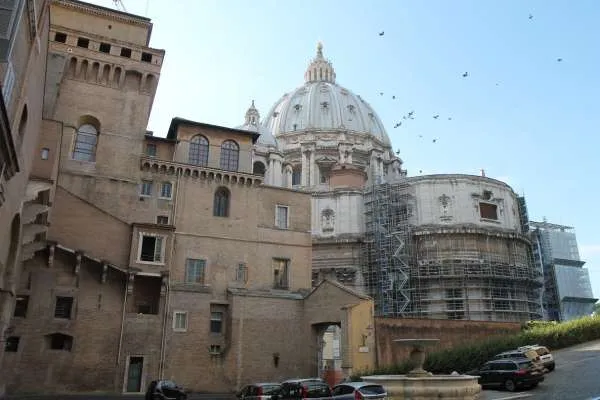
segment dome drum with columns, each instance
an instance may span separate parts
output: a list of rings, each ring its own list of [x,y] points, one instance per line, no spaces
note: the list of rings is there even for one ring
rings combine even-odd
[[[323,47],[320,42],[317,47],[317,53],[305,72],[305,83],[293,91],[284,95],[271,109],[262,121],[253,101],[246,114],[245,123],[238,128],[259,132],[260,136],[254,150],[255,173],[265,173],[265,184],[278,186],[304,188],[316,191],[328,191],[332,189],[329,180],[330,171],[336,164],[349,164],[363,169],[367,178],[366,185],[405,176],[401,160],[393,154],[390,141],[383,124],[371,106],[359,96],[337,84],[335,71],[330,61],[323,57]]]

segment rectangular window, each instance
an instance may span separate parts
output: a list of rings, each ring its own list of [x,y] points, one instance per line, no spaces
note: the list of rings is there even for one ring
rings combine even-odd
[[[25,318],[27,313],[28,307],[29,296],[18,295],[16,299],[15,307],[14,312],[14,317],[20,317]]]
[[[288,289],[289,285],[288,279],[289,269],[289,260],[285,259],[279,259],[275,258],[273,261],[273,274],[274,282],[273,287],[276,289]]]
[[[236,281],[241,282],[247,282],[248,275],[248,271],[247,266],[245,263],[239,263],[237,268],[236,275]]]
[[[67,297],[57,296],[56,299],[54,318],[71,319],[72,314],[73,297]]]
[[[286,206],[277,205],[276,208],[276,224],[277,228],[282,229],[288,229],[289,227],[289,223],[288,216],[289,208],[290,207]]]
[[[182,332],[187,331],[188,324],[187,319],[187,312],[181,311],[176,311],[174,312],[173,321],[173,330]]]
[[[221,346],[219,345],[210,345],[209,350],[210,354],[212,354],[216,355],[221,354]]]
[[[170,199],[171,199],[172,195],[172,183],[170,182],[163,182],[161,185],[160,196],[161,198]]]
[[[71,351],[73,344],[73,338],[72,336],[59,333],[55,333],[47,336],[49,348],[52,350],[60,350]]]
[[[106,53],[110,53],[111,45],[108,43],[100,43],[99,50],[101,52]]]
[[[132,53],[131,49],[122,47],[124,48],[121,48],[120,53],[121,56],[124,57],[130,58]]]
[[[186,262],[185,279],[185,283],[192,283],[205,284],[205,278],[206,260],[198,259],[187,259]]]
[[[218,334],[222,333],[223,325],[223,312],[211,312],[210,327],[210,332],[213,333],[218,333]]]
[[[47,148],[42,148],[41,153],[41,159],[44,160],[48,160],[49,156],[49,151],[51,151]]]
[[[20,337],[16,336],[12,336],[8,337],[5,343],[5,352],[17,352],[19,347]]]
[[[152,190],[153,182],[151,181],[143,180],[141,186],[141,190],[140,195],[143,196],[151,196],[152,194]]]
[[[83,38],[78,38],[77,43],[77,45],[78,47],[87,48],[89,47],[89,39]]]
[[[57,42],[64,43],[66,43],[67,37],[68,36],[64,33],[60,32],[57,32],[56,31],[54,40]]]
[[[142,52],[141,59],[142,63],[143,62],[151,63],[152,61],[152,54],[150,53]]]
[[[480,214],[481,218],[494,220],[498,220],[497,207],[497,205],[493,204],[480,202],[479,204]]]
[[[169,221],[168,216],[157,216],[157,224],[162,225],[168,225]]]
[[[150,156],[151,157],[155,157],[157,153],[157,149],[156,144],[150,143],[149,142],[146,146],[146,155]]]
[[[156,236],[142,235],[141,243],[139,253],[139,261],[144,262],[156,262],[158,263],[163,262],[163,251],[164,237],[160,236]]]

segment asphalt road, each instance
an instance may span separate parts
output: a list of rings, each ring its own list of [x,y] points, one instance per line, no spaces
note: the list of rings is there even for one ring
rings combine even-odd
[[[504,391],[485,390],[483,400],[503,400],[516,399],[539,400],[589,400],[597,396],[600,397],[600,340],[553,352],[556,363],[556,369],[552,372],[546,374],[545,379],[538,387],[518,393],[512,393]]]

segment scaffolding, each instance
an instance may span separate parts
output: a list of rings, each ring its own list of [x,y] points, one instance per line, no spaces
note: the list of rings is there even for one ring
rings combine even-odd
[[[375,311],[378,316],[404,316],[410,302],[410,290],[408,286],[412,244],[411,229],[411,222],[415,209],[415,200],[406,181],[392,184],[386,183],[373,186],[365,195],[365,213],[366,235],[363,250],[363,279],[367,291],[375,300]]]
[[[504,321],[524,321],[541,318],[541,299],[542,274],[534,265],[530,242],[524,235],[496,228],[487,228],[473,225],[448,223],[422,226],[416,224],[417,201],[409,182],[405,181],[398,183],[386,183],[374,186],[365,195],[366,239],[363,248],[363,278],[367,293],[374,298],[376,315],[383,316]],[[526,209],[522,208],[521,213],[526,215]]]

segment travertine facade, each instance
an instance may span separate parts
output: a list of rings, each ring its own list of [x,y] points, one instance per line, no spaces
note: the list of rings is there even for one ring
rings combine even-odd
[[[314,290],[311,284],[311,195],[303,191],[263,185],[263,175],[253,173],[252,154],[259,134],[174,118],[164,139],[145,131],[165,52],[148,46],[152,24],[144,18],[72,0],[54,0],[51,4],[43,121],[37,116],[43,135],[28,146],[44,156],[36,158],[31,170],[48,182],[44,188],[49,189],[38,209],[50,212],[48,237],[24,259],[22,278],[14,292],[18,300],[6,309],[12,319],[6,357],[0,373],[10,391],[64,392],[102,390],[133,393],[143,391],[150,380],[160,377],[172,379],[192,390],[229,392],[250,381],[283,379],[317,374],[319,353],[317,338],[333,323],[342,327],[345,373],[374,364],[373,337],[365,345],[362,335],[372,329],[372,300],[332,281],[324,281]]]

